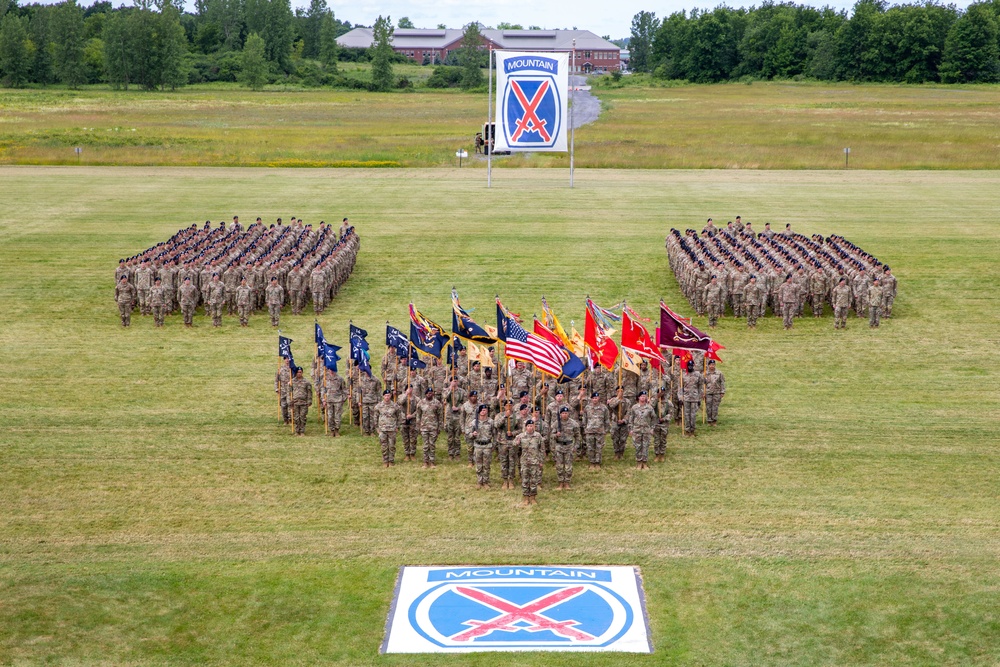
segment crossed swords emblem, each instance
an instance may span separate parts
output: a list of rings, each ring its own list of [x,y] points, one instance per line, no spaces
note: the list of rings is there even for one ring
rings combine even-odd
[[[487,635],[495,631],[505,631],[509,632],[524,631],[531,632],[550,631],[560,636],[579,641],[593,641],[594,636],[574,628],[580,622],[573,620],[557,621],[546,616],[542,613],[559,604],[584,592],[585,586],[568,587],[542,596],[521,606],[494,596],[484,591],[474,588],[458,586],[454,590],[461,595],[501,613],[490,621],[468,620],[463,623],[472,627],[449,637],[454,641],[463,642]]]
[[[517,80],[511,80],[510,83],[513,94],[524,109],[523,115],[515,121],[515,130],[510,139],[516,143],[525,132],[536,132],[545,143],[551,141],[551,136],[546,129],[547,121],[539,119],[537,115],[537,109],[549,88],[549,80],[542,82],[529,102],[520,84]]]

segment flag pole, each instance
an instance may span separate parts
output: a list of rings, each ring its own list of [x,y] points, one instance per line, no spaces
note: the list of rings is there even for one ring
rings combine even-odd
[[[702,401],[702,407],[703,425],[707,423],[707,396],[703,394]],[[707,371],[707,357],[703,357],[703,383],[704,381],[704,376]]]
[[[485,148],[487,153],[487,187],[492,188],[492,158],[495,130],[493,126],[492,111],[493,79],[493,48],[491,43],[489,50],[488,79],[488,118],[487,125],[488,135],[486,138]]]
[[[574,160],[575,138],[574,110],[575,106],[575,87],[571,83],[570,88],[570,105],[569,109],[570,119],[570,188],[574,189]],[[572,55],[571,76],[575,74],[575,63],[576,39],[572,39]]]

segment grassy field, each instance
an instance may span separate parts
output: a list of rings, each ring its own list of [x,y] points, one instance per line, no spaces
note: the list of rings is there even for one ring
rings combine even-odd
[[[82,90],[0,90],[0,164],[77,164],[74,147],[83,148],[79,163],[92,165],[237,166],[451,166],[458,148],[472,149],[473,136],[486,117],[486,94],[424,89],[402,93],[379,94],[362,91],[283,89],[254,93],[233,85],[192,86],[171,93],[115,92],[103,86]],[[1000,86],[942,86],[828,85],[776,83],[594,89],[604,107],[600,120],[576,132],[576,166],[609,168],[705,168],[838,169],[844,166],[843,148],[851,147],[851,166],[868,169],[992,169],[1000,167]],[[502,167],[567,166],[567,154],[524,154],[496,161]],[[399,71],[415,81],[430,74],[431,68],[401,65]],[[368,65],[345,63],[345,68],[362,71]],[[484,167],[484,160],[471,160],[469,166]]]
[[[1000,662],[1000,475],[1000,381],[995,288],[998,283],[1000,172],[581,171],[571,192],[563,171],[503,170],[486,191],[482,172],[450,170],[99,169],[0,167],[0,303],[0,640],[0,664],[16,664],[597,665],[994,665]],[[384,321],[403,327],[409,299],[431,317],[448,321],[448,289],[457,284],[464,303],[487,322],[496,292],[512,310],[530,315],[544,293],[564,323],[581,320],[587,293],[604,306],[623,298],[649,318],[661,296],[687,315],[661,247],[668,229],[735,217],[846,236],[892,265],[901,282],[895,317],[875,333],[853,318],[845,332],[834,332],[832,318],[802,320],[788,333],[770,316],[755,332],[729,317],[719,327],[729,388],[719,427],[692,440],[670,435],[668,460],[643,473],[616,461],[598,473],[578,468],[573,492],[556,494],[551,465],[537,507],[520,510],[518,492],[477,492],[470,469],[448,462],[429,472],[409,463],[381,469],[375,441],[355,434],[332,441],[311,421],[307,438],[295,438],[278,421],[273,390],[276,336],[260,314],[243,330],[231,317],[215,330],[199,315],[194,331],[181,328],[176,315],[159,331],[146,317],[121,330],[111,295],[116,260],[165,239],[184,224],[232,217],[299,216],[311,221],[352,216],[363,241],[355,276],[320,320],[331,341],[345,342],[348,318],[370,330],[377,363]],[[627,564],[642,567],[655,652],[652,656],[531,654],[446,657],[377,655],[395,577],[400,564]],[[307,359],[313,317],[283,317],[300,360]]]

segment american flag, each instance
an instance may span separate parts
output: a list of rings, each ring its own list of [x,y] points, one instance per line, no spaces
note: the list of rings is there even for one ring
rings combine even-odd
[[[568,354],[562,348],[535,334],[528,332],[511,318],[506,317],[506,343],[505,352],[508,357],[532,363],[542,371],[556,377],[560,376],[564,365],[569,359]]]

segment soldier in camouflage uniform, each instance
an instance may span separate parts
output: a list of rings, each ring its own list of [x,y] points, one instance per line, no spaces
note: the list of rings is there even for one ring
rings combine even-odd
[[[466,446],[468,450],[468,459],[469,467],[475,467],[474,456],[474,442],[469,438],[468,433],[469,424],[476,417],[481,406],[478,401],[478,393],[475,389],[468,392],[468,399],[461,407],[461,417],[462,431],[466,436]]]
[[[314,311],[317,315],[323,312],[327,304],[327,275],[324,261],[315,267],[310,274],[310,291],[312,298],[314,307]]]
[[[180,305],[185,327],[192,327],[194,313],[197,306],[198,298],[198,290],[192,283],[190,277],[185,277],[180,289]]]
[[[289,298],[292,304],[292,315],[300,315],[305,303],[305,277],[302,272],[298,263],[296,263],[288,274],[287,281],[287,286],[289,293]]]
[[[716,369],[716,362],[713,360],[709,360],[707,371],[703,378],[705,389],[706,415],[707,423],[714,427],[717,423],[718,411],[726,391],[725,379],[723,374]]]
[[[757,325],[757,319],[761,315],[762,309],[761,305],[764,301],[765,295],[762,289],[757,283],[755,275],[750,277],[743,290],[742,303],[742,307],[746,314],[748,328],[755,329]]]
[[[464,423],[462,408],[467,398],[467,393],[459,384],[458,379],[452,379],[448,387],[444,390],[443,399],[445,406],[445,428],[447,436],[447,446],[449,459],[458,459],[461,454],[461,439]]]
[[[156,278],[153,286],[150,291],[149,304],[153,314],[155,326],[160,327],[164,326],[164,321],[166,310],[166,303],[163,289],[160,278]]]
[[[657,420],[654,408],[649,404],[647,392],[643,391],[638,396],[638,402],[629,410],[628,422],[635,449],[637,466],[640,469],[648,469],[648,454]]]
[[[313,391],[312,384],[304,378],[302,369],[298,368],[294,379],[291,384],[291,394],[292,410],[294,418],[294,431],[297,436],[304,436],[307,420],[308,410],[312,403],[313,397]]]
[[[673,416],[672,411],[673,405],[670,395],[669,375],[663,378],[669,382],[659,389],[654,407],[656,418],[656,424],[653,431],[653,442],[655,461],[665,461],[666,448],[669,424]]]
[[[553,451],[559,490],[568,490],[572,481],[573,465],[576,447],[576,443],[580,440],[580,427],[578,422],[572,418],[570,408],[566,406],[561,406],[557,414],[557,418],[550,431],[554,444]]]
[[[497,448],[503,486],[504,489],[513,488],[513,480],[518,463],[517,452],[514,446],[514,440],[521,431],[523,421],[514,411],[513,400],[507,400],[503,406],[503,410],[494,420],[494,427],[497,437]]]
[[[537,504],[537,496],[538,486],[541,479],[541,465],[543,458],[542,449],[543,445],[541,436],[535,432],[535,421],[529,418],[525,423],[525,430],[515,438],[515,447],[519,449],[521,453],[520,459],[523,499],[524,505]]]
[[[371,376],[366,373],[361,373],[358,386],[361,394],[361,423],[363,435],[370,435],[375,432],[376,424],[376,407],[379,403],[379,396],[383,394],[382,384],[378,378]],[[395,449],[395,439],[399,424],[393,423],[393,453]]]
[[[696,420],[699,406],[704,395],[704,380],[701,373],[695,371],[694,361],[688,361],[684,372],[681,376],[677,391],[678,398],[681,400],[683,409],[683,419],[685,435],[691,437],[696,436]]]
[[[884,301],[884,292],[878,277],[874,277],[871,285],[868,289],[868,300],[869,320],[870,328],[879,328],[882,311],[882,305]]]
[[[291,423],[289,392],[291,377],[288,358],[283,358],[275,379],[275,392],[279,394],[279,402],[282,418],[285,424]]]
[[[817,267],[816,270],[809,279],[809,287],[811,299],[811,305],[814,317],[822,317],[825,299],[830,289],[826,274],[821,267]]]
[[[209,289],[209,298],[208,305],[212,318],[214,327],[220,327],[222,322],[223,309],[226,303],[226,292],[224,283],[220,280],[219,276],[216,272],[213,276]]]
[[[344,403],[347,397],[347,382],[335,371],[327,369],[326,374],[326,381],[325,398],[327,426],[332,437],[339,437]]]
[[[835,322],[835,329],[842,329],[846,328],[847,316],[850,308],[852,296],[851,291],[846,282],[846,278],[841,277],[833,291],[832,302],[834,308]]]
[[[793,326],[793,321],[799,302],[799,288],[795,283],[790,273],[778,291],[778,298],[780,303],[784,329],[789,331]]]
[[[404,451],[404,460],[415,460],[416,451],[419,428],[416,418],[416,413],[418,398],[413,386],[406,387],[403,393],[398,397],[397,401],[403,411],[404,417],[400,429],[400,434]]]
[[[424,398],[417,403],[415,415],[416,421],[419,428],[423,443],[423,468],[429,468],[436,467],[436,442],[441,426],[443,414],[443,406],[441,402],[436,396],[433,388],[427,388]]]
[[[611,433],[614,455],[616,460],[622,459],[626,448],[629,430],[628,425],[628,415],[633,403],[624,394],[624,389],[619,387],[615,397],[608,401],[608,407],[610,411],[612,420]]]
[[[591,469],[600,468],[606,432],[611,426],[611,417],[607,406],[600,401],[600,395],[597,391],[591,393],[591,400],[584,408],[584,432],[587,445],[587,454]]]
[[[889,266],[885,266],[882,277],[880,281],[883,291],[883,299],[881,316],[887,318],[891,318],[892,314],[892,309],[897,293],[897,278],[892,274]]]
[[[383,390],[383,401],[377,403],[372,410],[374,421],[374,426],[378,434],[383,460],[383,465],[387,468],[394,465],[397,431],[404,416],[400,407],[392,399],[391,390]]]
[[[723,287],[719,282],[717,276],[713,275],[703,291],[703,302],[708,314],[710,328],[715,329],[718,319],[723,313],[724,306]]]
[[[252,307],[252,291],[248,284],[247,278],[244,276],[241,280],[240,284],[236,289],[235,301],[237,313],[242,327],[248,327],[248,320]]]
[[[280,313],[284,300],[284,289],[278,284],[277,277],[271,276],[269,285],[265,291],[265,299],[269,314],[272,327],[276,327],[279,325]]]
[[[868,289],[870,285],[869,277],[863,264],[859,269],[857,274],[854,278],[852,284],[852,289],[854,300],[854,307],[857,317],[868,317],[867,309],[868,305]]]
[[[138,306],[142,315],[149,315],[152,311],[149,299],[151,290],[153,286],[154,276],[148,261],[143,261],[135,272],[135,285],[137,290]]]
[[[135,304],[135,289],[128,281],[128,275],[123,274],[115,288],[115,292],[114,297],[119,309],[120,318],[122,327],[130,327],[131,313]]]
[[[474,462],[477,478],[477,488],[490,488],[490,470],[492,458],[492,449],[494,438],[493,422],[489,417],[489,408],[485,405],[479,405],[473,417],[466,424],[466,435],[474,451]]]

